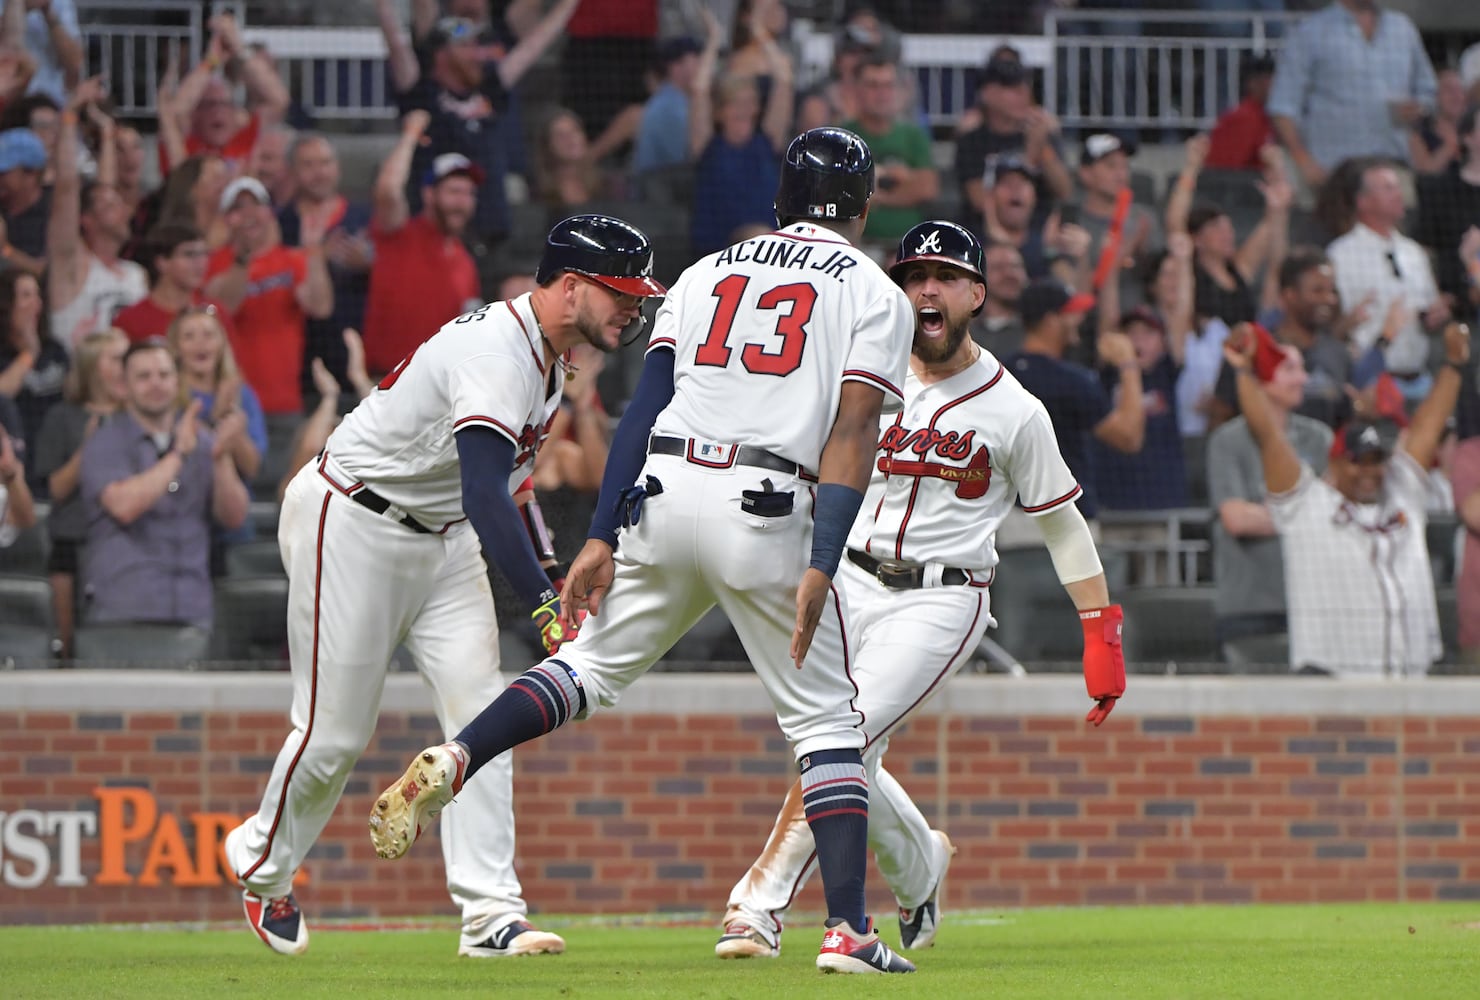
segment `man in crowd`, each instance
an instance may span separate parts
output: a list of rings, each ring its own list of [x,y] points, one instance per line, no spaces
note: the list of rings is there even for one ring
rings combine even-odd
[[[5,0],[0,18],[0,42],[21,47],[34,61],[35,67],[27,92],[45,94],[59,104],[64,101],[68,90],[80,81],[84,59],[82,39],[74,0]]]
[[[192,225],[166,222],[156,226],[145,236],[142,255],[149,269],[150,287],[147,296],[116,314],[113,321],[135,343],[154,337],[164,337],[174,319],[189,306],[212,305],[230,335],[235,329],[224,305],[206,299],[203,292],[209,254],[204,237]]]
[[[1250,636],[1276,635],[1287,632],[1284,564],[1276,526],[1269,506],[1260,451],[1243,416],[1222,424],[1207,438],[1209,501],[1216,513],[1213,530],[1216,636],[1219,646]],[[1297,412],[1309,381],[1300,350],[1257,327],[1258,343],[1251,364],[1272,426],[1286,437],[1297,458],[1318,475],[1324,473],[1333,435],[1330,426]]]
[[[989,157],[1018,152],[1041,180],[1040,198],[1064,203],[1073,196],[1074,182],[1063,160],[1056,141],[1057,123],[1047,111],[1034,105],[1026,68],[1012,50],[1000,49],[988,60],[978,92],[978,100],[982,110],[981,125],[958,138],[955,159],[956,179],[960,185],[969,228],[975,228],[987,202],[984,174]]]
[[[1427,475],[1464,380],[1474,376],[1469,366],[1469,329],[1453,323],[1444,330],[1445,360],[1429,394],[1415,412],[1400,443],[1396,424],[1387,419],[1351,421],[1336,433],[1326,477],[1319,479],[1279,428],[1273,407],[1259,385],[1254,365],[1259,339],[1250,325],[1240,325],[1225,345],[1226,360],[1238,371],[1238,398],[1250,433],[1260,452],[1269,509],[1283,546],[1292,670],[1323,675],[1423,676],[1442,651],[1433,579],[1425,540],[1429,489]]]
[[[1480,306],[1480,282],[1472,275],[1480,273],[1480,235],[1465,238],[1471,229],[1480,225],[1480,105],[1472,104],[1460,119],[1457,130],[1462,153],[1454,167],[1420,185],[1418,231],[1415,235],[1419,242],[1435,250],[1439,290],[1473,309]]]
[[[1020,307],[1026,333],[1021,350],[1003,359],[1006,369],[1044,404],[1053,424],[1059,450],[1083,491],[1077,502],[1082,515],[1092,523],[1098,512],[1098,501],[1088,485],[1094,480],[1088,454],[1089,436],[1127,455],[1139,451],[1144,441],[1145,419],[1140,369],[1132,344],[1122,332],[1102,333],[1096,346],[1102,362],[1120,371],[1120,391],[1114,407],[1096,374],[1066,358],[1079,343],[1079,324],[1094,303],[1089,295],[1073,295],[1059,282],[1052,279],[1033,283],[1022,295]]]
[[[658,61],[661,83],[644,105],[633,152],[632,169],[634,174],[665,167],[679,166],[688,162],[688,126],[689,104],[702,46],[695,38],[686,35],[666,40],[659,46]]]
[[[415,151],[432,117],[425,111],[415,110],[405,115],[399,140],[383,164],[375,188],[371,235],[376,247],[370,276],[364,333],[367,369],[375,378],[390,371],[415,348],[448,321],[481,303],[476,265],[461,239],[475,212],[479,190],[485,178],[481,167],[457,153],[447,153],[431,162],[422,178],[421,210],[413,215],[404,194]]]
[[[1382,156],[1406,162],[1409,148],[1407,132],[1433,107],[1437,91],[1436,77],[1417,28],[1405,14],[1380,7],[1375,0],[1337,0],[1301,21],[1284,42],[1267,107],[1276,131],[1306,183],[1315,189],[1339,162],[1357,156]]]
[[[1370,302],[1367,318],[1351,332],[1351,349],[1356,356],[1380,346],[1386,366],[1411,405],[1425,398],[1433,382],[1427,370],[1430,351],[1430,331],[1440,330],[1450,317],[1449,307],[1438,291],[1426,249],[1398,230],[1406,211],[1404,191],[1396,169],[1386,161],[1373,159],[1363,166],[1354,201],[1355,223],[1350,231],[1333,241],[1327,249],[1342,303],[1353,304],[1366,300]],[[1388,323],[1396,318],[1396,331]]]
[[[3,218],[5,239],[0,248],[0,255],[10,266],[18,267],[40,276],[45,269],[47,252],[46,239],[50,218],[50,194],[42,183],[48,157],[41,141],[30,129],[16,128],[0,132],[0,214]]]
[[[1021,254],[1016,247],[1001,244],[988,244],[984,253],[987,292],[982,313],[973,324],[972,337],[1001,360],[1020,349],[1025,333],[1019,306],[1021,296],[1029,281]]]
[[[278,219],[285,246],[299,246],[306,218],[310,229],[324,230],[324,254],[333,287],[334,309],[329,319],[310,318],[306,327],[308,356],[322,358],[331,372],[345,385],[347,360],[342,333],[346,329],[363,330],[370,271],[376,252],[369,235],[370,211],[364,204],[350,201],[340,193],[340,165],[332,143],[320,135],[308,134],[299,136],[289,153],[295,197],[280,209]]]
[[[1116,217],[1118,200],[1131,183],[1131,151],[1121,137],[1108,133],[1094,133],[1083,140],[1079,170],[1081,197],[1077,210],[1070,218],[1091,235],[1089,260],[1097,261]],[[1121,224],[1120,265],[1129,268],[1145,253],[1162,242],[1156,215],[1148,207],[1133,202]]]
[[[109,328],[116,313],[142,299],[148,293],[148,280],[143,266],[120,258],[120,251],[130,237],[128,208],[111,184],[82,181],[78,168],[78,109],[96,95],[91,89],[79,91],[62,115],[59,125],[56,172],[47,238],[49,262],[47,277],[48,305],[51,311],[51,334],[70,352],[88,333]]]
[[[175,361],[166,343],[152,340],[130,346],[123,360],[127,396],[122,410],[100,426],[83,445],[79,487],[87,515],[86,557],[83,561],[84,622],[168,622],[190,624],[208,630],[212,623],[212,591],[209,567],[211,528],[236,529],[245,521],[249,499],[228,452],[215,455],[213,435],[200,424],[200,402],[194,402],[181,414]]]
[[[870,55],[858,66],[856,79],[859,93],[859,119],[844,125],[869,143],[876,165],[876,189],[865,229],[865,239],[873,244],[885,244],[891,252],[904,233],[923,218],[923,207],[939,196],[939,177],[932,163],[930,136],[919,124],[902,118],[899,66],[880,55]]]
[[[322,221],[305,222],[300,231],[301,249],[283,247],[268,192],[255,178],[241,177],[230,183],[222,194],[220,206],[229,230],[228,242],[208,259],[206,295],[222,302],[233,319],[236,335],[232,343],[243,378],[257,391],[266,415],[297,415],[302,412],[301,375],[305,362],[306,318],[327,318],[333,310],[333,291],[324,256]]]

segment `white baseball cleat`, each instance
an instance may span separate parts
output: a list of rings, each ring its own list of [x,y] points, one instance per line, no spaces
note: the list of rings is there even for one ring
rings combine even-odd
[[[779,944],[774,944],[758,929],[740,920],[732,920],[726,926],[715,947],[715,954],[722,959],[739,959],[757,957],[774,958],[779,956]]]
[[[467,764],[467,751],[458,743],[448,743],[422,750],[398,781],[384,790],[378,798],[369,818],[370,835],[377,854],[382,859],[393,860],[402,857],[424,830],[461,789]]]
[[[535,929],[527,922],[520,920],[508,924],[484,940],[474,944],[464,943],[460,945],[458,953],[462,956],[482,958],[564,953],[566,945],[564,940],[556,934]]]
[[[938,898],[941,884],[951,861],[957,850],[944,832],[934,829],[933,834],[937,838],[944,852],[945,861],[928,898],[913,909],[899,908],[900,942],[905,949],[918,950],[932,947],[939,928],[940,914]]]

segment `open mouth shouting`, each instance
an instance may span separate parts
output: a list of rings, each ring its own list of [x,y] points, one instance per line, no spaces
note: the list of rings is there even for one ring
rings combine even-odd
[[[941,337],[946,333],[947,327],[945,315],[937,308],[929,305],[922,305],[917,308],[917,326],[921,334],[930,339],[936,339]]]

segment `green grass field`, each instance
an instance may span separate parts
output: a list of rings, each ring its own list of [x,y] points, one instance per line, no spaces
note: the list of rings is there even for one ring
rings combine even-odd
[[[921,971],[905,977],[824,976],[812,966],[820,936],[815,920],[792,923],[778,960],[721,962],[711,954],[716,928],[607,920],[542,918],[540,925],[563,933],[570,947],[564,956],[483,961],[456,958],[456,932],[449,923],[421,930],[362,931],[316,923],[309,954],[294,960],[273,955],[242,926],[198,928],[0,928],[0,998],[246,997],[404,1000],[467,995],[528,998],[713,998],[717,1000],[785,1000],[795,997],[863,997],[1126,998],[1475,998],[1480,991],[1480,904],[1364,904],[1317,906],[1163,907],[948,913],[935,949],[913,954]]]

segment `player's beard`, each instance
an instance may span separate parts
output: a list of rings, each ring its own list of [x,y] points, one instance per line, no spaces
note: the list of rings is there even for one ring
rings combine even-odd
[[[959,350],[969,331],[969,316],[958,321],[946,316],[949,327],[944,337],[936,338],[926,338],[917,330],[914,340],[913,351],[916,357],[926,364],[939,364],[948,360]]]
[[[577,331],[587,343],[603,353],[613,353],[620,345],[620,337],[618,344],[608,344],[605,334],[607,328],[588,314],[582,313],[575,318],[574,325]]]

